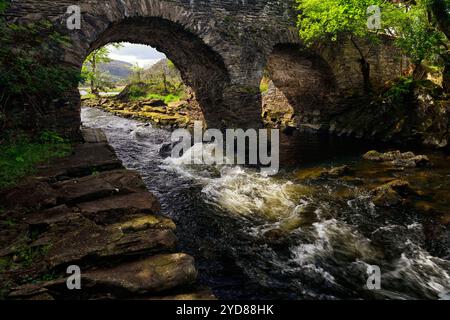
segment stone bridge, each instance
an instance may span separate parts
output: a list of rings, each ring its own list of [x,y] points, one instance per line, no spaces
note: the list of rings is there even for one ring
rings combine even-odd
[[[80,68],[87,55],[93,50],[109,43],[122,41],[149,45],[166,54],[179,69],[186,84],[192,87],[210,127],[261,127],[262,100],[259,86],[265,70],[269,72],[279,96],[297,112],[306,115],[310,114],[317,118],[339,109],[335,104],[339,99],[362,89],[362,78],[358,61],[358,52],[346,43],[334,43],[313,48],[305,48],[297,36],[296,17],[293,0],[74,0],[67,1],[21,0],[13,2],[7,14],[12,21],[23,22],[50,19],[60,31],[70,37],[71,46],[61,50],[60,63]],[[77,134],[80,123],[80,97],[76,87],[71,92],[61,98],[57,106],[49,106],[45,114],[47,126],[70,135]],[[374,49],[371,56],[373,82],[378,85],[399,75],[404,67],[404,63],[398,59],[399,55],[393,53],[393,49],[387,41],[384,46]],[[67,7],[77,5],[81,7],[81,30],[67,30],[66,23],[68,18]]]

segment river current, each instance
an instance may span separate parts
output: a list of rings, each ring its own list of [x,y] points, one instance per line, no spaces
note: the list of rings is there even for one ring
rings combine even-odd
[[[96,109],[82,108],[82,123],[88,127],[102,128],[125,166],[140,173],[149,189],[161,200],[163,214],[175,220],[181,249],[195,257],[199,268],[200,282],[212,288],[218,298],[227,299],[412,299],[450,299],[450,273],[449,228],[433,216],[406,208],[380,210],[372,204],[367,185],[379,183],[389,175],[398,175],[361,160],[362,151],[368,151],[366,146],[346,145],[353,152],[336,155],[336,150],[346,150],[345,145],[316,138],[302,140],[303,148],[285,149],[286,161],[305,155],[305,161],[284,166],[278,175],[271,177],[261,175],[258,170],[236,166],[184,165],[180,159],[172,159],[160,149],[171,140],[171,132],[132,120],[117,117]],[[328,166],[350,163],[361,176],[353,179],[308,179],[301,173],[315,165]],[[425,184],[435,179],[439,190],[450,190],[450,167],[444,167],[423,178]],[[370,265],[377,265],[381,271],[381,290],[371,290],[367,287],[368,271]]]

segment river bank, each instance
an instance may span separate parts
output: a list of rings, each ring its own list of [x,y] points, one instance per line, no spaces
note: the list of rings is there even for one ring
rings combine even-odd
[[[36,175],[24,179],[18,186],[0,193],[2,208],[1,216],[0,283],[2,298],[47,300],[58,299],[214,299],[213,294],[207,289],[199,287],[196,283],[197,271],[193,257],[177,251],[177,239],[174,233],[176,226],[172,220],[161,215],[160,204],[157,198],[148,191],[138,172],[125,169],[101,130],[82,129],[86,143],[74,146],[72,154],[39,167]],[[71,274],[66,274],[67,266],[79,266],[81,273],[81,290],[69,290],[66,281]]]

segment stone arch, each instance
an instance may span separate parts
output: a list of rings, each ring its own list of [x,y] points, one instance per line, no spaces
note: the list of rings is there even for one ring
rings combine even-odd
[[[162,18],[137,17],[126,19],[117,23],[112,24],[92,42],[90,46],[82,56],[86,57],[91,51],[109,43],[120,42],[128,42],[149,45],[166,54],[169,59],[175,64],[180,71],[184,82],[193,89],[196,95],[196,99],[202,110],[209,125],[216,125],[221,119],[222,115],[219,111],[223,102],[223,91],[229,82],[229,76],[222,58],[199,38],[190,32],[185,30],[181,25]]]
[[[121,0],[112,0],[97,6],[89,1],[81,1],[80,4],[83,14],[81,30],[70,31],[72,45],[63,52],[63,63],[80,68],[86,56],[94,49],[113,42],[127,42],[149,45],[166,54],[174,63],[181,72],[184,82],[194,90],[197,101],[202,109],[208,126],[216,128],[235,127],[260,127],[261,123],[260,117],[261,111],[260,97],[246,86],[248,82],[245,76],[249,73],[243,67],[243,56],[250,55],[237,44],[232,42],[237,39],[231,37],[217,25],[217,17],[213,14],[204,14],[204,10],[214,11],[210,8],[203,9],[198,2],[192,3],[181,1],[165,1],[145,0],[141,1]],[[68,95],[70,104],[74,106],[72,117],[77,113],[79,118],[80,100],[78,91],[74,90]],[[67,15],[57,17],[63,26]]]
[[[328,113],[333,102],[333,96],[336,94],[337,88],[336,80],[332,69],[329,65],[320,55],[298,43],[281,43],[274,46],[272,51],[267,58],[266,72],[270,80],[269,89],[263,96],[263,116],[270,116],[271,111],[277,116],[285,117],[282,123],[297,127],[306,123],[313,123],[317,124],[324,121],[324,116]]]

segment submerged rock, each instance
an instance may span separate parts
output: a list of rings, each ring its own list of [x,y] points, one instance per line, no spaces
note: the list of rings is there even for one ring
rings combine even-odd
[[[351,171],[350,167],[346,165],[342,165],[344,166],[336,167],[335,167],[325,172],[324,174],[326,177],[330,177],[334,178],[341,177],[350,173]]]
[[[395,180],[390,182],[376,188],[372,192],[373,198],[372,200],[375,205],[379,207],[388,207],[402,205],[405,201],[404,197],[414,193],[410,186],[408,182],[403,180]]]
[[[297,172],[297,177],[300,179],[309,179],[332,178],[337,178],[342,177],[351,173],[351,170],[349,166],[345,165],[337,167],[334,167],[330,169],[318,168],[312,168],[302,169],[301,171]]]
[[[394,166],[399,167],[421,167],[426,166],[431,164],[429,158],[425,155],[416,155],[412,152],[408,152],[402,153],[397,150],[384,153],[377,152],[379,151],[372,150],[363,155],[363,158],[366,160],[389,163]]]

